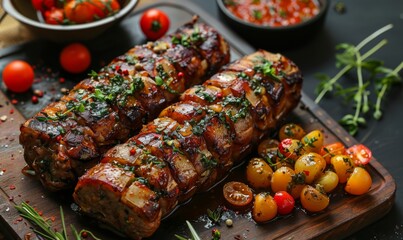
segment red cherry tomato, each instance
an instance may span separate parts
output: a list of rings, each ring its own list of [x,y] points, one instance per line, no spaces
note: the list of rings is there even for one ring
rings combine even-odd
[[[45,16],[45,22],[49,24],[58,25],[62,24],[64,20],[64,13],[63,9],[55,8],[50,9],[52,10],[45,11],[44,18]]]
[[[247,207],[251,204],[253,198],[253,194],[252,191],[246,184],[239,182],[232,181],[225,184],[223,188],[223,192],[225,200],[229,203],[229,205],[235,209],[243,209]]]
[[[67,71],[68,72],[76,74],[79,73],[84,72],[89,66],[91,62],[91,54],[87,47],[82,44],[78,43],[73,43],[69,45],[68,45],[61,51],[60,56],[60,63],[63,69]]]
[[[31,2],[34,8],[39,11],[44,12],[47,10],[51,10],[50,9],[56,6],[56,0],[31,0]]]
[[[285,215],[291,213],[293,210],[295,205],[295,201],[294,199],[288,192],[284,191],[278,191],[280,192],[276,192],[274,196],[274,201],[276,202],[278,209],[278,213],[282,215]]]
[[[157,9],[150,9],[143,13],[141,17],[140,22],[140,26],[147,39],[151,40],[155,40],[161,37],[168,31],[170,23],[169,17],[162,11]]]
[[[24,92],[28,90],[32,86],[34,78],[34,71],[31,65],[24,61],[19,60],[15,60],[7,64],[4,69],[2,75],[3,80],[7,88],[12,91],[18,93]]]
[[[352,146],[347,149],[347,153],[351,158],[356,166],[368,164],[372,157],[372,153],[365,145],[361,144],[357,144]]]

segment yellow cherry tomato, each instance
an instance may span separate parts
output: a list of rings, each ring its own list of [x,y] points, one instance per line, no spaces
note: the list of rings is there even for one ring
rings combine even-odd
[[[283,139],[289,138],[294,139],[301,140],[303,136],[307,135],[306,134],[305,130],[299,125],[294,123],[289,123],[282,126],[279,131],[279,137],[280,141],[285,140]]]
[[[272,168],[269,165],[264,159],[260,158],[254,158],[249,161],[249,162],[246,169],[246,176],[247,180],[252,187],[258,189],[263,189],[270,188],[271,179],[273,172]]]
[[[276,217],[277,213],[277,205],[273,198],[270,194],[266,192],[263,192],[256,195],[254,201],[252,212],[252,216],[255,221],[259,223],[266,222]]]
[[[336,155],[331,158],[331,164],[336,174],[338,175],[339,179],[339,183],[346,183],[348,178],[351,174],[353,171],[355,166],[354,165],[353,161],[349,156],[345,155]]]
[[[339,180],[338,176],[335,172],[331,171],[327,171],[319,177],[315,182],[315,184],[320,184],[323,188],[326,193],[333,191],[337,186],[339,182]]]
[[[305,178],[305,182],[309,184],[310,184],[319,177],[322,173],[326,166],[326,162],[321,155],[320,155],[316,153],[312,152],[303,155],[296,160],[295,165],[295,173],[304,173],[306,177]]]
[[[324,138],[323,133],[319,130],[314,130],[310,132],[303,137],[302,137],[301,141],[304,145],[306,150],[309,152],[314,152],[319,153],[322,147],[324,142]]]
[[[292,183],[293,177],[295,174],[294,170],[288,167],[284,166],[279,168],[273,173],[271,180],[271,187],[273,192],[283,191],[287,191],[289,187],[290,184]]]
[[[361,195],[368,192],[372,184],[372,179],[370,175],[364,168],[360,167],[355,167],[351,175],[347,181],[347,183],[345,187],[345,191],[353,195]]]
[[[300,200],[303,208],[310,212],[318,212],[323,210],[328,206],[330,201],[328,196],[323,193],[310,185],[306,185],[302,191],[300,196]]]

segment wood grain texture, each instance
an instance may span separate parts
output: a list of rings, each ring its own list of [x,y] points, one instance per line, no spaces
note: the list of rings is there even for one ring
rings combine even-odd
[[[373,184],[369,192],[363,196],[354,197],[344,194],[341,188],[331,195],[331,203],[327,210],[320,214],[310,215],[300,210],[295,211],[291,216],[277,219],[267,224],[257,225],[251,220],[249,214],[238,214],[230,211],[226,214],[234,220],[233,228],[227,228],[224,223],[216,227],[220,229],[225,239],[306,239],[310,238],[323,239],[340,239],[366,226],[380,218],[390,210],[394,202],[396,187],[394,180],[376,159],[372,159],[368,169],[373,179]],[[21,170],[25,165],[21,147],[18,142],[19,127],[25,120],[22,114],[15,110],[13,104],[6,104],[9,100],[0,91],[0,116],[4,115],[8,116],[6,121],[0,123],[0,170],[2,174],[0,178],[0,224],[3,231],[7,231],[10,238],[23,239],[28,235],[33,235],[31,225],[20,217],[13,205],[26,201],[42,212],[45,217],[55,217],[54,226],[60,226],[59,206],[63,206],[67,225],[74,224],[77,229],[85,228],[92,231],[99,237],[103,239],[116,239],[117,235],[99,227],[98,224],[74,211],[74,204],[72,204],[71,192],[53,193],[45,191],[37,180],[22,174]],[[236,179],[243,180],[245,167],[241,165],[229,174],[226,179],[208,192],[198,194],[188,203],[180,207],[172,214],[162,222],[161,226],[152,239],[175,239],[174,234],[188,235],[184,220],[190,220],[203,239],[209,238],[212,230],[205,228],[206,222],[206,209],[214,209],[223,204],[221,189],[224,182]],[[349,146],[357,142],[319,107],[304,95],[301,104],[287,120],[302,124],[307,130],[318,129],[323,130],[326,136],[325,142],[340,141]],[[234,58],[251,52],[252,48],[235,36],[222,25],[187,2],[181,6],[171,3],[163,5],[158,5],[170,11],[172,15],[182,16],[188,14],[198,13],[204,21],[217,28],[229,41],[235,52]],[[5,58],[13,58],[12,53]],[[14,113],[10,114],[10,109],[14,109]],[[134,14],[140,13],[141,9]]]

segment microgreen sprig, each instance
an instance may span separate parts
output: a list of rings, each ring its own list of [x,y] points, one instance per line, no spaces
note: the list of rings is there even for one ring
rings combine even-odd
[[[361,51],[365,46],[385,32],[392,29],[393,25],[389,24],[371,34],[356,46],[351,44],[343,43],[336,46],[337,50],[343,51],[336,55],[336,67],[341,68],[339,72],[331,78],[327,75],[323,74],[317,74],[320,82],[316,89],[317,95],[315,102],[319,103],[324,96],[330,92],[334,92],[338,95],[342,96],[347,100],[353,100],[355,104],[355,110],[354,114],[346,114],[339,122],[345,126],[351,135],[355,135],[358,131],[359,127],[366,124],[366,119],[362,116],[370,112],[370,105],[368,97],[372,93],[369,89],[371,83],[374,85],[376,94],[376,102],[374,109],[373,117],[378,120],[382,117],[381,105],[382,101],[385,97],[386,92],[390,89],[392,85],[401,81],[399,73],[403,68],[403,61],[394,69],[390,69],[383,66],[383,62],[379,60],[373,60],[367,59],[387,44],[387,40],[383,39],[362,55]],[[343,87],[338,81],[351,70],[355,68],[356,72],[357,85],[349,88]],[[367,70],[372,76],[368,79],[364,79],[363,70]]]
[[[66,228],[64,214],[62,207],[60,205],[60,212],[62,227],[62,232],[55,231],[51,224],[49,220],[44,218],[31,206],[27,202],[23,202],[19,205],[16,205],[15,207],[22,217],[28,220],[39,228],[41,230],[34,229],[33,231],[44,238],[50,240],[69,240]],[[78,232],[72,224],[70,226],[72,230],[74,239],[77,240],[82,240],[81,236],[84,232],[90,235],[93,239],[98,240],[102,240],[96,237],[93,233],[89,231],[84,229]]]

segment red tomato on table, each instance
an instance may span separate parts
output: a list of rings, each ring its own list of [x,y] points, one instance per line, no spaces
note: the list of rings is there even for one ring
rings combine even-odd
[[[140,22],[140,26],[147,39],[152,40],[156,40],[164,35],[168,30],[170,25],[170,21],[168,16],[162,11],[157,9],[150,9],[146,11],[145,11],[141,17]]]
[[[71,73],[75,74],[84,72],[90,65],[91,61],[91,54],[87,47],[82,44],[78,43],[73,43],[69,45],[68,45],[61,51],[60,56],[60,63],[63,69],[70,73]]]
[[[26,91],[32,86],[34,78],[34,71],[31,65],[24,61],[20,60],[12,61],[6,65],[3,71],[2,76],[3,81],[8,89],[12,91],[17,93],[21,93]]]

